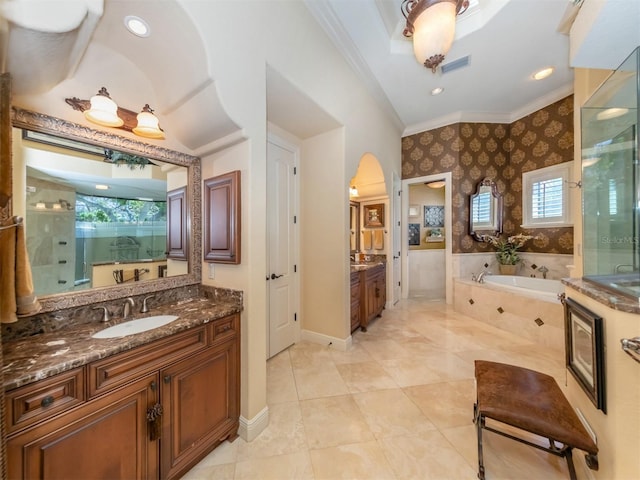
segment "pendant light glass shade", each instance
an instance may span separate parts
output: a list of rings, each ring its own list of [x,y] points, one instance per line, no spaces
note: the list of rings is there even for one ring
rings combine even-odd
[[[98,93],[90,99],[90,109],[83,112],[86,119],[92,122],[103,126],[114,127],[120,127],[125,123],[117,114],[118,106],[110,97],[105,87],[102,87]]]
[[[449,51],[452,45],[455,34],[456,12],[456,2],[444,1],[432,5],[422,12],[414,22],[413,43],[414,55],[418,61],[435,72],[437,66],[443,61],[445,56]]]
[[[164,139],[165,135],[159,126],[159,120],[153,113],[153,111],[147,103],[137,117],[137,126],[132,130],[134,134],[147,138],[158,139]]]

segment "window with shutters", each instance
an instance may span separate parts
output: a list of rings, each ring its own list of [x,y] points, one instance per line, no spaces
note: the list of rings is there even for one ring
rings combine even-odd
[[[567,226],[572,226],[570,193],[568,189],[572,162],[567,162],[561,164],[523,173],[523,228],[537,228]]]

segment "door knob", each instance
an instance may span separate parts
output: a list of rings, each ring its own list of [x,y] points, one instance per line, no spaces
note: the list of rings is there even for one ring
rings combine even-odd
[[[279,275],[277,275],[274,273],[272,273],[270,278],[273,280],[279,278],[283,276],[283,274]]]

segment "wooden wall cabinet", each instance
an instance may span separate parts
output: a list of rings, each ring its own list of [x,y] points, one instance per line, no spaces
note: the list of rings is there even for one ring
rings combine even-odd
[[[167,192],[167,257],[176,260],[188,260],[189,223],[188,204],[186,194],[186,186]]]
[[[239,170],[204,180],[204,224],[203,228],[204,236],[204,260],[213,263],[240,264],[241,260],[241,194],[240,185],[241,175]]]
[[[235,314],[93,363],[8,392],[5,401],[8,410],[16,414],[7,416],[9,434],[7,441],[9,479],[82,479],[93,478],[168,479],[179,478],[224,440],[236,438],[239,424],[240,360],[239,354],[240,328],[239,315]],[[150,421],[149,413],[159,406],[162,413],[157,420]],[[88,378],[85,389],[81,378]],[[27,408],[16,408],[26,401]]]

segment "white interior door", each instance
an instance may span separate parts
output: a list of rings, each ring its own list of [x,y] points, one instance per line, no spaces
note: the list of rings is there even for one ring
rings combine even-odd
[[[392,206],[393,210],[392,227],[393,236],[392,249],[392,257],[393,261],[392,268],[393,269],[392,282],[393,287],[392,292],[392,301],[394,305],[400,300],[401,296],[401,202],[401,180],[394,171],[393,178],[393,197]]]
[[[269,315],[268,356],[270,358],[294,343],[298,335],[297,316],[298,295],[297,280],[297,242],[295,213],[297,204],[295,173],[296,173],[296,152],[286,147],[270,137],[267,150],[267,214],[268,246],[267,272]]]

